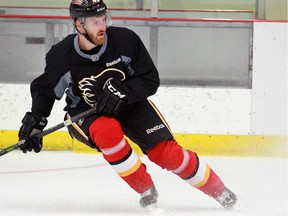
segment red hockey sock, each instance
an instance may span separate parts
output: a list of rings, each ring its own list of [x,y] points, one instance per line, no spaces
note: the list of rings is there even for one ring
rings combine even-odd
[[[186,177],[192,173],[195,169],[197,165],[197,156],[193,153],[191,151],[187,151],[183,149],[180,145],[178,145],[176,141],[172,140],[167,140],[157,145],[148,152],[148,155],[149,159],[161,167],[161,168],[166,169],[173,172],[178,175],[182,178]]]
[[[199,159],[198,166],[198,168],[188,177],[183,179],[185,180],[185,181],[194,187],[214,198],[218,197],[224,190],[224,185],[222,181],[215,173],[210,167],[208,164],[203,161],[204,160]]]
[[[191,185],[212,197],[216,197],[223,192],[224,188],[224,184],[220,179],[209,166],[209,165],[202,161],[196,154],[191,151],[183,149],[176,141],[172,140],[167,140],[157,145],[148,152],[148,156],[150,160],[154,162],[164,169],[171,171],[176,174],[187,182]]]
[[[125,182],[138,193],[142,193],[148,190],[153,184],[153,182],[150,176],[146,171],[145,167],[140,160],[137,154],[133,150],[128,143],[125,138],[120,123],[113,118],[105,117],[103,116],[94,121],[90,126],[89,130],[91,138],[97,145],[101,150],[105,159]]]
[[[214,198],[216,198],[220,195],[221,195],[224,190],[224,184],[222,181],[210,167],[210,172],[207,178],[206,184],[204,181],[203,184],[204,185],[199,185],[199,187],[193,186],[197,188],[208,195]]]

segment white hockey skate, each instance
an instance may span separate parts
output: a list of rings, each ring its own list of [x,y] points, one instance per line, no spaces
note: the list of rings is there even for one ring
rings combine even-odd
[[[237,197],[232,191],[225,187],[225,188],[222,194],[217,197],[216,199],[223,207],[227,209],[231,209],[236,203],[237,201]]]
[[[156,203],[157,202],[158,194],[158,193],[154,185],[152,187],[143,193],[141,194],[141,198],[139,202],[141,207],[144,208],[145,208],[151,205]]]

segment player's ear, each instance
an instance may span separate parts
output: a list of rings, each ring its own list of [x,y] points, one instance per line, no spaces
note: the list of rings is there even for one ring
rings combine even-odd
[[[85,31],[81,22],[78,18],[74,23],[75,27],[75,28],[79,33],[83,34],[84,32]]]

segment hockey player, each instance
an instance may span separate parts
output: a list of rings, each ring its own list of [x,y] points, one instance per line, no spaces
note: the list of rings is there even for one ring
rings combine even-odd
[[[125,135],[139,146],[152,162],[173,173],[189,184],[215,199],[224,207],[228,209],[232,208],[237,199],[235,194],[225,187],[224,183],[206,163],[192,151],[183,149],[176,141],[171,133],[167,124],[153,103],[147,98],[156,92],[160,82],[158,72],[140,38],[132,31],[126,28],[110,26],[111,18],[105,3],[101,0],[73,0],[70,5],[70,15],[74,22],[75,28],[78,33],[69,35],[59,43],[53,46],[46,56],[46,65],[44,73],[31,82],[32,107],[30,112],[27,112],[22,120],[22,125],[19,132],[19,140],[25,141],[21,148],[24,153],[33,150],[39,153],[42,147],[42,138],[32,138],[32,135],[43,130],[47,123],[46,118],[50,115],[55,99],[60,100],[66,92],[66,119],[67,119],[96,105],[98,112],[68,127],[70,133],[74,137],[85,144],[102,152],[105,159],[124,181],[135,191],[141,195],[140,202],[141,207],[146,207],[157,202],[158,193],[151,177],[145,167],[124,136]]]

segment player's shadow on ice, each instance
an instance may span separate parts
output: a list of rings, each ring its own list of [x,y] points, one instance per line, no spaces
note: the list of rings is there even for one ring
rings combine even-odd
[[[220,207],[212,206],[211,207],[207,206],[173,206],[161,205],[161,203],[158,204],[158,208],[151,211],[141,208],[137,201],[132,203],[128,201],[126,202],[116,203],[111,196],[112,201],[102,200],[98,200],[90,201],[80,200],[76,203],[66,202],[64,200],[60,202],[58,201],[47,203],[43,203],[37,206],[37,210],[34,208],[35,211],[51,213],[59,213],[67,215],[71,213],[79,213],[79,215],[91,214],[92,213],[96,215],[110,214],[113,215],[148,215],[155,215],[159,216],[166,215],[186,215],[190,213],[205,214],[212,212],[217,213],[225,212],[226,210]]]

